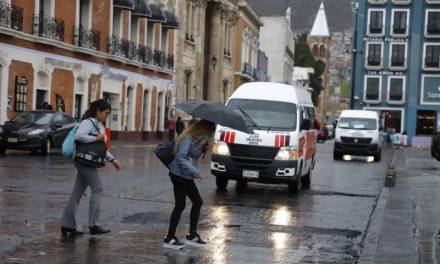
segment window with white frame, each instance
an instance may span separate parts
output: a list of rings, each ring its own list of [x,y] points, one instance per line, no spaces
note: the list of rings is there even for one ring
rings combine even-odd
[[[406,56],[407,44],[405,43],[391,43],[390,50],[391,48],[390,67],[391,68],[405,68],[406,66]]]
[[[434,4],[440,4],[440,0],[426,0],[427,3]]]
[[[368,34],[373,35],[382,35],[384,34],[384,30],[385,10],[383,9],[370,9],[368,13],[369,13],[368,20]]]
[[[369,67],[379,68],[382,67],[382,57],[383,47],[383,43],[367,43],[367,57],[366,66]]]
[[[433,36],[440,37],[440,10],[426,10],[426,14],[425,31],[425,35],[428,37]]]
[[[380,98],[381,84],[382,77],[380,76],[375,76],[367,75],[365,76],[364,87],[364,101],[372,103],[376,103],[380,102]]]
[[[388,78],[388,97],[387,99],[389,103],[402,103],[406,100],[404,100],[405,88],[405,77],[403,76],[393,76]]]
[[[424,49],[424,69],[434,69],[438,70],[440,67],[440,42],[439,44],[435,43],[426,43]]]
[[[408,34],[409,16],[409,10],[399,9],[395,9],[397,10],[393,10],[392,17],[392,35],[406,35]]]

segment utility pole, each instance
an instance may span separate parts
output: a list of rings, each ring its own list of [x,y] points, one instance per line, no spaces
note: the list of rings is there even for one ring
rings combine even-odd
[[[353,43],[351,51],[352,57],[352,69],[351,84],[350,103],[350,109],[354,109],[355,87],[355,69],[356,65],[357,49],[357,29],[358,11],[359,3],[355,0],[352,2],[353,6],[353,10],[355,18],[354,19],[354,25],[353,38]]]

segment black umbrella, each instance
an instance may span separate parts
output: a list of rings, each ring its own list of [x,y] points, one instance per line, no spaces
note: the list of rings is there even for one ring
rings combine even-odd
[[[228,108],[223,104],[219,102],[215,102],[199,100],[189,100],[180,103],[176,105],[176,107],[197,118],[203,119],[214,123],[250,134],[254,134],[251,123],[244,117],[238,113]]]

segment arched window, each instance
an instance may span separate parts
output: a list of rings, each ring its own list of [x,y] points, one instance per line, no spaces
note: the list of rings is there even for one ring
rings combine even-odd
[[[325,46],[323,45],[320,46],[320,51],[319,56],[322,57],[326,57],[326,55]]]

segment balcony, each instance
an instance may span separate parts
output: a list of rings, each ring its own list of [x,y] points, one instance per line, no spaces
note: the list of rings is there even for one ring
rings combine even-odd
[[[252,68],[250,64],[246,63],[244,63],[242,69],[242,73],[251,77],[253,74]]]
[[[129,58],[129,54],[130,46],[129,41],[124,39],[121,39],[113,35],[110,35],[108,41],[108,53],[112,55],[115,55],[127,58]]]
[[[38,36],[51,39],[60,41],[64,41],[64,21],[60,19],[52,18],[54,17],[47,16],[40,14],[42,15],[34,15],[33,20],[33,31],[34,35],[38,35]]]
[[[19,31],[23,31],[23,8],[17,7],[0,1],[0,27],[4,27]]]
[[[259,81],[260,79],[260,69],[254,69],[253,72],[253,77],[254,81]]]
[[[108,41],[108,54],[114,55],[126,58],[133,61],[141,63],[150,65],[154,65],[158,67],[167,69],[172,70],[174,69],[174,56],[163,51],[159,50],[153,50],[149,47],[130,41],[123,39],[117,37],[112,35]]]
[[[100,33],[99,31],[95,31],[81,27],[75,27],[74,30],[74,43],[75,45],[89,49],[95,50],[99,50],[100,42]]]

